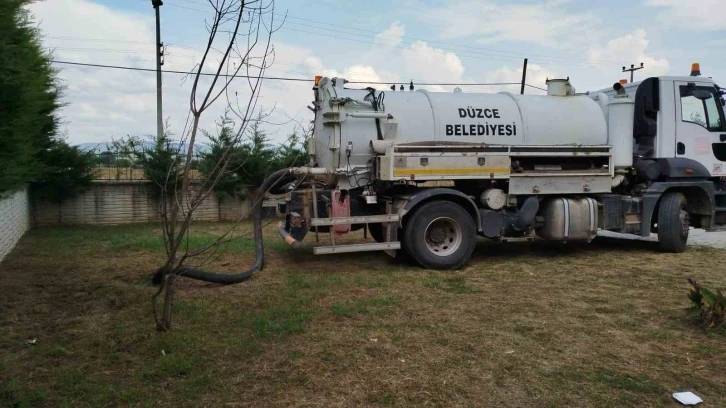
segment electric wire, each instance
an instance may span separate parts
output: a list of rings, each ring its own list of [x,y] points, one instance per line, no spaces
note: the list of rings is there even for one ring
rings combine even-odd
[[[617,61],[600,59],[596,61],[584,61],[579,59],[502,50],[464,45],[448,42],[408,36],[404,35],[386,34],[362,28],[352,27],[305,18],[292,16],[288,14],[274,13],[280,17],[284,17],[287,24],[295,24],[300,26],[372,39],[377,41],[384,40],[411,45],[413,50],[414,41],[422,41],[428,44],[442,44],[449,48],[439,47],[446,51],[473,53],[484,56],[488,55],[496,57],[518,60],[527,57],[533,57],[546,63],[557,64],[574,63],[585,66],[606,66],[622,63]],[[203,6],[208,6],[201,3],[184,0],[179,0],[191,4]],[[322,33],[311,33],[312,34],[327,36],[336,39],[342,39],[338,36],[326,35]],[[166,4],[175,7],[193,9],[168,2]],[[345,31],[318,26],[321,25],[345,29]],[[318,25],[312,25],[289,20],[298,20]],[[368,44],[388,46],[394,46],[387,44],[379,44],[374,42]],[[310,33],[303,30],[292,29],[296,31]],[[192,10],[202,12],[210,12],[197,9]],[[463,48],[458,50],[450,47]],[[361,32],[369,34],[360,34],[356,32]],[[465,57],[476,58],[469,55]],[[282,29],[286,29],[283,24]],[[410,40],[410,44],[405,42]],[[347,40],[359,41],[352,39]]]
[[[156,72],[156,69],[124,66],[65,61],[59,60],[51,60],[52,63],[79,66],[136,71],[149,72]],[[458,83],[436,82],[418,82],[414,81],[412,84],[420,86],[491,86],[514,85],[521,85],[521,82],[503,82],[481,83],[472,82],[468,83],[464,82]],[[306,82],[314,82],[314,79],[273,76],[261,76],[260,79],[271,80]],[[162,73],[189,75],[195,75],[197,72],[190,71],[168,70],[161,70]],[[365,84],[390,85],[391,82],[350,81],[349,81],[346,83],[355,84]],[[257,78],[257,76],[245,75],[241,75],[219,74],[220,77],[244,78]],[[212,73],[201,72],[200,75],[207,76],[213,76],[218,74]],[[538,89],[545,89],[534,87]]]

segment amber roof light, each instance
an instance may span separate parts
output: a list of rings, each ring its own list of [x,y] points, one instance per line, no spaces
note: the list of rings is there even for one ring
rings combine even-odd
[[[691,71],[690,76],[699,76],[701,75],[700,68],[700,64],[698,63],[693,63],[691,67]]]

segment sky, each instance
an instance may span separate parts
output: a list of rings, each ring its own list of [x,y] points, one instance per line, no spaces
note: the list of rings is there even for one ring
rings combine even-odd
[[[388,1],[320,0],[316,1],[276,0],[274,14],[266,14],[267,23],[274,16],[276,29],[271,39],[272,65],[265,71],[266,76],[311,79],[316,75],[343,77],[350,81],[373,82],[375,87],[387,90],[393,83],[501,83],[521,81],[523,58],[528,58],[527,83],[544,88],[546,79],[569,77],[578,92],[605,88],[630,75],[621,72],[623,66],[643,63],[645,68],[635,72],[635,80],[662,75],[689,75],[691,62],[700,62],[702,75],[713,77],[717,83],[726,84],[726,0],[635,0],[591,1],[407,0]],[[150,0],[47,0],[34,3],[29,8],[43,34],[43,46],[52,52],[53,60],[141,68],[155,68],[154,10]],[[123,70],[56,64],[59,77],[65,87],[62,130],[70,144],[104,143],[127,135],[144,136],[156,132],[156,78],[153,72]],[[164,0],[161,12],[162,41],[166,44],[164,69],[188,72],[199,62],[208,39],[207,23],[213,15],[208,0]],[[307,107],[313,99],[310,82],[271,80],[263,80],[254,110],[270,112],[263,126],[274,142],[281,143],[291,133],[313,119]],[[188,123],[192,77],[174,74],[163,74],[163,114],[174,134],[183,134]],[[236,79],[230,83],[228,97],[220,97],[201,117],[200,128],[212,132],[230,102],[237,111],[246,110],[251,89],[245,79]],[[519,85],[500,86],[460,85],[464,92],[519,92]],[[426,85],[431,91],[451,91],[453,86]],[[264,40],[251,54],[258,59],[264,54]],[[219,36],[216,48],[229,37]],[[543,93],[529,86],[526,93]],[[201,92],[196,96],[199,104],[204,97]],[[211,83],[205,77],[201,89]]]

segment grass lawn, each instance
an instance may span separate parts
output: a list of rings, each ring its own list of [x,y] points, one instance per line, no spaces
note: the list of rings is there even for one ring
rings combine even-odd
[[[706,331],[685,314],[688,275],[709,287],[726,288],[726,250],[693,248],[682,254],[659,254],[653,244],[603,239],[590,244],[555,246],[542,242],[500,245],[481,240],[472,262],[460,272],[434,272],[398,263],[382,253],[312,256],[313,233],[299,250],[286,249],[271,226],[266,232],[267,268],[250,282],[224,287],[188,280],[180,281],[173,332],[156,332],[151,314],[149,277],[164,256],[156,225],[45,228],[31,230],[0,266],[0,406],[22,407],[183,406],[473,406],[559,407],[564,406],[678,406],[669,396],[676,390],[692,390],[704,398],[706,407],[726,407],[726,330]],[[251,240],[239,239],[207,262],[210,269],[228,271],[247,268],[253,257]],[[202,243],[226,224],[196,224],[192,245]]]

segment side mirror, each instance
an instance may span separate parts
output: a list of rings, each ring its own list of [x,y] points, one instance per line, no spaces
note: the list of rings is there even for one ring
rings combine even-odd
[[[691,92],[691,95],[700,100],[705,100],[709,99],[714,95],[710,92],[705,90],[700,89],[696,89]]]

